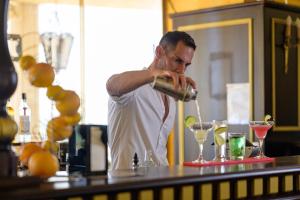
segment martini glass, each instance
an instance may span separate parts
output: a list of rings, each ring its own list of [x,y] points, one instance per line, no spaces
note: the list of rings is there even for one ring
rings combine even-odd
[[[195,139],[197,142],[199,146],[199,154],[197,159],[192,162],[194,163],[203,163],[207,162],[203,157],[203,145],[207,138],[208,132],[212,130],[213,126],[213,123],[209,122],[203,122],[201,123],[196,123],[188,128],[191,130],[189,131],[193,132]]]
[[[263,143],[269,129],[271,129],[274,124],[274,121],[251,121],[250,120],[249,125],[255,133],[255,134],[259,141],[259,150],[260,152],[257,158],[262,158],[266,157],[263,152],[262,147]]]

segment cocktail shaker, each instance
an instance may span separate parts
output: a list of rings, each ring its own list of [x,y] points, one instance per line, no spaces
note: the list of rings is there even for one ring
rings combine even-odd
[[[153,82],[152,83],[152,87],[157,90],[175,98],[176,99],[187,102],[191,100],[195,100],[198,92],[189,84],[188,83],[185,89],[181,88],[175,89],[174,87],[172,78],[166,77],[156,76]]]

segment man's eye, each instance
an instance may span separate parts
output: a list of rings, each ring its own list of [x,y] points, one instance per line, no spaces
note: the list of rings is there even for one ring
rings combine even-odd
[[[176,59],[175,62],[179,64],[182,64],[184,62],[182,60],[178,59]]]

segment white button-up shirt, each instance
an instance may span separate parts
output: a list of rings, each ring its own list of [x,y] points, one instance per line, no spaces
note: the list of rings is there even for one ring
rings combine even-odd
[[[168,97],[169,105],[169,112],[164,122],[163,119],[165,112],[165,107],[162,98],[161,93],[153,89],[150,84],[146,84],[133,91],[118,97],[114,96],[109,98],[108,109],[108,140],[111,151],[112,165],[112,169],[127,169],[132,168],[132,160],[135,152],[137,153],[140,165],[144,159],[145,151],[152,150],[154,162],[160,165],[168,165],[166,144],[168,136],[174,124],[176,109],[176,104],[173,98]]]

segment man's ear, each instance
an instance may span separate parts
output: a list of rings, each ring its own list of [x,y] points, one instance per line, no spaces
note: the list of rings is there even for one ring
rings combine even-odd
[[[165,52],[163,48],[161,47],[163,46],[158,45],[155,50],[155,54],[156,58],[159,58],[163,56]]]

